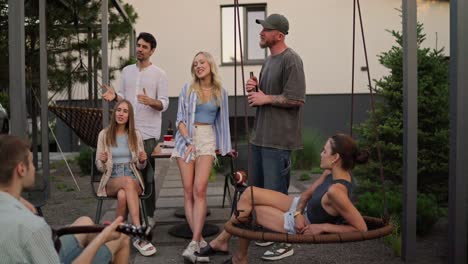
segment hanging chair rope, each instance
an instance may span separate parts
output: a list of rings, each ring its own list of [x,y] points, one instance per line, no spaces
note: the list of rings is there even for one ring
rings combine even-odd
[[[375,109],[375,99],[371,80],[367,49],[362,17],[360,5],[360,0],[354,0],[353,11],[353,54],[352,71],[353,75],[352,82],[351,119],[350,126],[351,136],[352,134],[353,128],[354,98],[354,73],[355,65],[354,61],[355,51],[355,38],[356,5],[358,12],[362,39],[367,73],[368,86],[370,95],[371,112],[374,117],[376,116]],[[389,222],[388,208],[386,194],[385,181],[383,165],[381,152],[378,126],[376,122],[374,122],[375,127],[375,131],[377,131],[375,139],[376,145],[375,147],[376,149],[379,165],[379,171],[383,196],[383,213],[382,217],[385,222]]]
[[[253,188],[249,188],[251,192],[251,216],[248,227],[247,224],[234,224],[231,219],[227,221],[224,227],[227,232],[233,235],[251,240],[294,243],[336,243],[353,242],[379,238],[391,234],[395,227],[389,223],[387,213],[386,194],[384,184],[383,166],[377,134],[377,145],[376,145],[380,167],[383,194],[384,196],[384,216],[379,218],[364,216],[363,217],[369,231],[362,231],[315,235],[279,233],[261,230],[256,230],[256,218]],[[366,63],[369,89],[371,97],[371,102],[372,114],[375,114],[374,98],[369,70],[369,66],[360,6],[359,0],[353,0],[354,4],[353,9],[353,42],[351,94],[351,107],[350,130],[351,136],[353,131],[354,99],[354,82],[355,60],[355,32],[356,6],[358,10]],[[235,43],[234,47],[235,51],[234,73],[235,85],[235,97],[237,97],[237,65],[236,32],[239,31],[239,41],[240,45],[239,49],[241,54],[240,63],[242,71],[242,79],[244,76],[244,67],[242,52],[242,45],[240,28],[239,7],[238,0],[234,0],[234,27]],[[248,146],[247,154],[248,172],[250,172],[250,147],[247,114],[247,106],[244,102],[244,120],[245,122]],[[237,201],[234,201],[234,212],[238,217]],[[237,126],[235,126],[235,146],[237,146]],[[251,177],[248,177],[249,186],[253,185]],[[235,100],[236,104],[235,108],[236,120],[237,118],[237,101]],[[243,79],[244,88],[244,97],[245,95],[245,83]]]
[[[252,171],[251,166],[250,158],[251,156],[249,128],[247,112],[248,99],[246,95],[245,87],[244,70],[244,62],[242,40],[240,18],[239,4],[238,0],[234,0],[234,79],[235,97],[237,98],[237,36],[239,40],[240,63],[241,69],[242,87],[244,98],[244,125],[246,133],[247,149],[247,176]],[[251,216],[250,216],[253,223],[257,222],[256,221],[256,214],[254,202],[254,197],[253,188],[250,188],[251,196],[251,203],[252,207]],[[237,125],[235,126],[235,145],[237,150]],[[253,185],[253,179],[250,177],[248,177],[248,185],[251,186]],[[237,100],[235,100],[236,105],[235,108],[235,119],[237,124]],[[234,212],[238,215],[239,211],[235,208]],[[237,166],[237,160],[235,165]],[[237,204],[237,201],[234,202]],[[237,167],[235,168],[237,171]]]

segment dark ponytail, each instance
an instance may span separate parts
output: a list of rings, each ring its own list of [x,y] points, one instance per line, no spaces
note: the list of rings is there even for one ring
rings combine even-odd
[[[366,150],[359,151],[355,140],[350,136],[345,134],[339,133],[331,137],[331,145],[332,153],[334,154],[338,153],[340,155],[342,162],[342,168],[346,170],[350,170],[354,168],[355,164],[364,164],[368,162],[369,156],[369,152]]]

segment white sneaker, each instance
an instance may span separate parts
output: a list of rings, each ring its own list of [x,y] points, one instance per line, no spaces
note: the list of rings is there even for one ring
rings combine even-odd
[[[148,216],[147,219],[148,220],[148,224],[151,229],[154,228],[155,224],[155,221],[154,217],[152,217]]]
[[[207,246],[208,246],[208,244],[205,240],[201,240],[199,243],[199,248],[201,249]]]
[[[256,240],[255,245],[262,247],[266,247],[271,245],[275,243],[274,242],[266,241],[257,241]]]
[[[196,261],[198,262],[205,263],[210,262],[210,258],[207,256],[196,256]],[[205,240],[201,240],[198,244],[198,250],[195,252],[200,253],[200,249],[207,246],[208,244]]]
[[[196,256],[195,253],[200,251],[200,247],[199,243],[201,243],[196,241],[191,241],[187,247],[183,252],[182,255],[184,258],[192,263],[201,262],[210,262],[210,261],[209,257]]]
[[[264,260],[279,260],[293,255],[294,254],[294,250],[292,246],[292,244],[284,243],[275,243],[269,250],[265,252],[261,258]]]

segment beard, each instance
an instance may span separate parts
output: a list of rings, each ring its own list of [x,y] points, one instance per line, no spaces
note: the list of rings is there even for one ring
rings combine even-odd
[[[259,45],[260,45],[261,48],[269,48],[275,45],[278,42],[274,39],[270,40],[266,39],[264,41],[260,41]]]

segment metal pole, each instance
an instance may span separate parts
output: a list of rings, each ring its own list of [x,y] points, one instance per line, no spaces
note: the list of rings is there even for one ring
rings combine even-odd
[[[129,54],[130,58],[135,58],[136,54],[136,33],[132,26],[131,32],[130,30],[129,50]]]
[[[48,87],[47,64],[47,56],[46,17],[46,1],[44,0],[39,1],[40,41],[40,72],[41,106],[41,132],[42,176],[44,180],[45,185],[45,197],[47,198],[50,192],[49,175],[49,154],[48,111]]]
[[[27,119],[26,103],[25,68],[25,54],[24,5],[24,0],[8,0],[9,16],[9,95],[10,99],[11,127],[11,134],[19,136],[23,138],[27,136]]]
[[[109,84],[108,53],[108,0],[101,0],[101,34],[102,40],[101,44],[102,44],[101,48],[102,60],[102,84]],[[109,105],[106,100],[102,99],[103,117],[102,123],[103,127],[107,127],[109,120]]]
[[[88,65],[87,69],[88,79],[88,106],[86,107],[91,107],[93,104],[93,76],[92,78],[93,71],[93,67],[92,63],[93,55],[91,47],[92,32],[90,26],[88,29],[87,36],[88,48],[87,53]]]
[[[402,239],[402,259],[408,262],[415,261],[415,255],[416,233],[417,189],[417,125],[418,121],[417,110],[417,102],[418,80],[417,57],[417,7],[416,0],[403,0],[403,97],[403,126],[404,128],[403,141],[404,154],[403,159],[403,185],[404,189],[403,200]]]
[[[468,1],[464,0],[452,0],[450,3],[450,158],[449,162],[450,166],[449,177],[449,247],[448,245],[449,252],[448,257],[449,263],[463,264],[467,263],[467,219],[468,205],[467,186],[468,168],[467,164],[468,156],[468,140],[467,136],[468,130],[468,108],[465,101],[468,94],[468,22],[466,15],[468,12]]]

